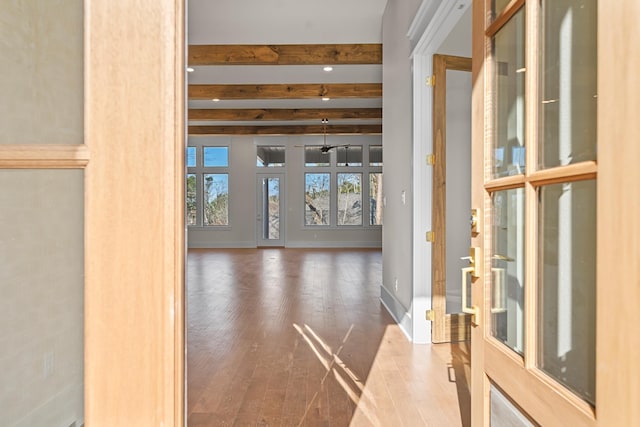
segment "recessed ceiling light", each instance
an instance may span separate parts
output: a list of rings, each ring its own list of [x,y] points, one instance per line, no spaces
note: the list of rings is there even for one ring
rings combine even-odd
[[[195,71],[195,69],[191,67],[187,67],[186,71],[187,69],[187,73],[188,72],[190,73]]]
[[[324,97],[323,96],[322,101],[328,101],[331,99],[328,97]]]
[[[218,102],[221,100],[219,98],[215,98],[211,100],[214,102]]]
[[[322,69],[326,72],[331,72],[333,69],[334,68],[330,66],[326,66]]]

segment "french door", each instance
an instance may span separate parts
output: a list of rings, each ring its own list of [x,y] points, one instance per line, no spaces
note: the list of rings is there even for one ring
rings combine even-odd
[[[257,246],[284,246],[285,242],[284,235],[284,217],[285,213],[284,204],[284,174],[257,174],[257,213],[256,217],[257,223]]]
[[[474,305],[478,307],[478,326],[473,329],[472,386],[474,422],[478,425],[596,425],[596,320],[597,186],[598,166],[596,153],[598,92],[597,69],[597,2],[593,0],[485,0],[475,2],[474,79],[483,84],[482,101],[475,104],[473,155],[473,207],[483,214],[478,235],[472,238],[473,246],[481,253],[480,272],[472,283]]]

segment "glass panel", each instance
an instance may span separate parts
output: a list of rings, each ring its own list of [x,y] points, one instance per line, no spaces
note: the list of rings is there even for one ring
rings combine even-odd
[[[197,225],[197,219],[196,186],[196,174],[188,174],[187,177],[186,202],[187,206],[186,205],[187,225],[190,226]]]
[[[514,15],[508,23],[495,35],[493,45],[494,67],[494,105],[493,109],[494,124],[492,170],[493,178],[525,173],[524,123],[525,115],[525,67],[524,8]]]
[[[538,365],[542,370],[590,403],[595,405],[595,368],[596,250],[596,182],[592,180],[552,185],[542,188],[540,192],[541,203],[539,208],[540,270],[541,285],[539,294],[538,337]]]
[[[356,167],[358,166],[362,166],[362,146],[346,146],[342,147],[337,147],[337,166],[352,166]]]
[[[83,2],[78,0],[61,0],[57,1],[2,1],[0,8],[0,86],[0,144],[82,144],[84,140],[83,108],[84,104],[83,53]]]
[[[204,167],[229,167],[228,154],[228,147],[204,147]]]
[[[285,165],[285,147],[281,146],[257,146],[257,167],[281,167]]]
[[[494,18],[498,16],[505,8],[510,1],[511,0],[492,0],[491,5],[491,10],[493,19]]]
[[[523,354],[524,346],[524,273],[525,254],[524,247],[524,189],[518,188],[502,191],[498,191],[492,194],[492,204],[493,220],[492,229],[493,245],[491,257],[491,332],[494,337],[518,353]]]
[[[337,173],[338,187],[338,217],[337,221],[338,225],[362,225],[362,174],[358,173]]]
[[[369,176],[370,209],[370,225],[383,225],[383,173],[370,173]]]
[[[309,167],[320,166],[330,166],[330,155],[326,148],[322,146],[305,146],[305,166]]]
[[[539,168],[546,168],[596,159],[597,117],[597,0],[542,0],[540,79],[539,133],[542,139],[539,145]]]
[[[0,374],[0,424],[4,426],[67,426],[75,422],[79,425],[84,421],[84,232],[84,176],[82,170],[1,170],[0,175],[0,340],[2,370]],[[8,6],[16,2],[2,2]]]
[[[187,159],[186,166],[189,167],[196,167],[196,158],[197,148],[195,147],[187,147]]]
[[[373,146],[369,146],[369,165],[372,166],[383,166],[383,157],[382,146],[380,145],[377,145]]]
[[[279,192],[280,182],[279,178],[262,178],[263,198],[263,210],[262,217],[264,218],[263,223],[262,238],[266,240],[277,240],[281,237],[279,232],[280,224],[280,201]]]
[[[533,427],[538,425],[530,421],[527,416],[506,397],[499,389],[492,384],[490,388],[490,423],[491,427]]]
[[[305,173],[305,225],[326,225],[330,224],[329,214],[330,214],[330,173]]]
[[[229,201],[228,186],[228,174],[204,174],[204,226],[221,226],[228,225],[228,205]]]

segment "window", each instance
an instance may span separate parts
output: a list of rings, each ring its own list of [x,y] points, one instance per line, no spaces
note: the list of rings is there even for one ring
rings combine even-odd
[[[305,225],[329,225],[330,203],[330,173],[305,173]]]
[[[337,185],[338,191],[338,216],[337,225],[362,225],[362,173],[338,173],[337,176],[338,181]]]
[[[305,209],[304,226],[364,227],[382,226],[383,208],[382,167],[382,145],[365,143],[355,145],[338,143],[334,146],[305,146],[304,158],[305,164]],[[363,195],[369,195],[369,203],[364,202]]]
[[[285,146],[257,146],[257,167],[285,167]]]
[[[354,167],[358,166],[362,166],[362,146],[353,146],[347,145],[343,147],[337,147],[337,166],[347,167],[351,166]]]
[[[187,174],[186,179],[186,222],[188,226],[220,227],[229,225],[229,146],[206,146],[198,142],[194,142],[187,148],[186,157]]]

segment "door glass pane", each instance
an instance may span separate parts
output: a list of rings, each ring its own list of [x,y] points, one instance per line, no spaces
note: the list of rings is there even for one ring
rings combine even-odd
[[[362,166],[362,146],[346,146],[344,147],[337,147],[337,166],[351,166],[353,167]]]
[[[539,133],[541,137],[539,148],[539,168],[546,168],[596,159],[597,117],[597,0],[542,0],[540,75]]]
[[[262,178],[262,203],[263,209],[262,216],[263,220],[262,225],[262,239],[267,240],[278,240],[280,237],[280,182],[279,178]]]
[[[492,384],[490,388],[490,423],[491,427],[533,427],[538,425],[530,421],[528,417],[520,411],[520,409],[516,406],[496,387]]]
[[[57,426],[82,425],[84,420],[84,175],[82,170],[1,170],[0,177],[0,346],[2,368],[0,372],[0,426]]]
[[[538,367],[590,403],[595,405],[595,372],[596,246],[596,182],[591,180],[545,186],[540,191],[539,224],[540,254],[541,261],[540,270],[541,285],[539,297],[538,330]]]
[[[492,0],[491,3],[491,7],[492,17],[494,18],[498,16],[504,9],[510,1],[511,0]]]
[[[186,205],[187,224],[192,226],[197,224],[196,185],[196,174],[188,174],[187,177],[186,202],[187,206]]]
[[[229,224],[228,219],[229,188],[228,179],[228,174],[204,174],[204,226],[224,226]]]
[[[305,173],[305,225],[326,225],[330,224],[330,173]]]
[[[493,106],[494,128],[492,158],[492,178],[521,174],[525,173],[525,142],[524,138],[525,128],[524,124],[525,114],[525,51],[524,22],[525,18],[524,9],[520,9],[511,19],[495,36],[493,41],[494,71],[494,83]]]
[[[338,182],[337,186],[338,190],[338,217],[337,221],[338,225],[362,225],[362,174],[358,173],[338,173],[337,178]]]
[[[370,225],[382,225],[383,221],[383,186],[382,173],[370,173],[369,176],[370,208]]]
[[[523,354],[524,346],[524,263],[524,189],[519,188],[501,191],[492,194],[492,210],[493,214],[492,233],[491,272],[491,332],[494,337],[518,353]]]
[[[83,108],[83,59],[83,0],[59,0],[55,1],[1,1],[0,6],[0,89],[0,144],[83,144]]]

